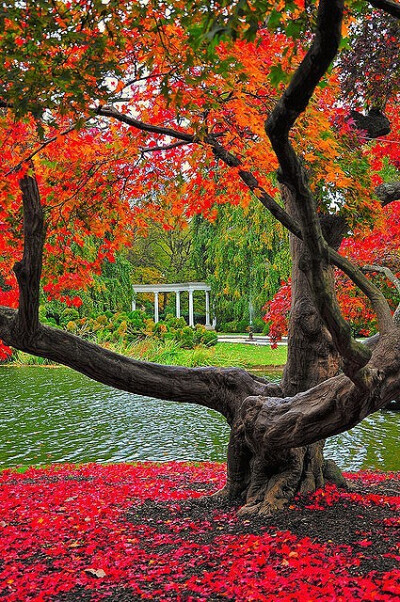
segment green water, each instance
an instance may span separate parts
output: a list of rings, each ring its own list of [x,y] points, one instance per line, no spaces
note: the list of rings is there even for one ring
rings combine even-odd
[[[161,401],[115,390],[90,380],[66,368],[16,367],[0,368],[0,467],[58,462],[111,462],[145,460],[161,461],[170,460],[225,460],[229,429],[219,414],[201,407]],[[343,470],[356,470],[361,469],[400,470],[400,455],[397,450],[400,430],[400,412],[378,412],[349,432],[330,439],[327,443],[325,456],[334,458]]]

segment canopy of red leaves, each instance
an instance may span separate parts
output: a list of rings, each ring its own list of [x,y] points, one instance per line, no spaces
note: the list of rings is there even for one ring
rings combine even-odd
[[[234,508],[223,506],[202,506],[195,516],[187,510],[187,504],[197,504],[195,499],[223,485],[225,465],[206,463],[197,466],[173,462],[164,464],[145,463],[134,465],[60,465],[45,469],[32,468],[22,474],[9,470],[1,472],[0,537],[0,597],[9,601],[125,600],[142,599],[201,601],[221,599],[240,601],[277,599],[287,601],[324,600],[395,600],[400,593],[400,553],[394,534],[399,525],[400,497],[398,483],[400,475],[361,473],[352,476],[358,484],[355,492],[340,492],[332,485],[298,501],[281,515],[256,523],[239,519]],[[326,522],[334,510],[339,524],[347,508],[355,519],[350,524],[351,539],[346,543],[337,539],[337,529],[333,529],[325,541],[313,536],[313,529]],[[299,516],[308,517],[305,534],[292,528]],[[361,528],[357,525],[363,516],[366,520]],[[367,487],[366,493],[360,493],[360,488]]]

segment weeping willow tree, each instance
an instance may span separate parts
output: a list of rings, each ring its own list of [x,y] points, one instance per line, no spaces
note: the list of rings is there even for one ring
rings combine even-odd
[[[206,280],[211,285],[219,329],[223,330],[228,327],[242,331],[251,323],[257,328],[262,327],[263,306],[277,291],[282,280],[287,279],[290,272],[290,259],[288,237],[283,227],[266,212],[258,202],[253,200],[246,206],[222,205],[218,207],[217,219],[213,223],[199,216],[194,217],[192,225],[193,237],[193,262],[199,277]]]

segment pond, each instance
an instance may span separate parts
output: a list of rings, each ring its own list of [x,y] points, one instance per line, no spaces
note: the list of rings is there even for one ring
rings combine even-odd
[[[202,460],[225,461],[229,430],[222,416],[210,410],[192,405],[161,401],[119,391],[90,380],[66,368],[24,367],[2,367],[0,371],[0,467],[61,462],[115,462],[145,460],[159,461],[176,460]],[[350,432],[331,438],[326,444],[326,456],[335,459],[343,470],[374,469],[400,471],[400,455],[398,451],[398,440],[400,429],[400,412],[378,412],[365,420]]]

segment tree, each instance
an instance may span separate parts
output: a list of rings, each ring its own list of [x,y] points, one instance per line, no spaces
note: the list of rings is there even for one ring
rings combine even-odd
[[[224,331],[226,324],[232,321],[231,327],[236,326],[239,332],[244,332],[251,322],[256,329],[263,326],[261,311],[267,300],[271,298],[279,287],[282,280],[288,277],[290,266],[287,238],[272,218],[256,200],[252,200],[247,206],[239,205],[228,205],[218,206],[216,219],[212,222],[199,216],[192,221],[193,251],[193,258],[198,271],[211,286],[215,313],[217,317],[218,329]]]
[[[366,273],[374,275],[374,280],[384,292],[393,311],[398,306],[400,289],[398,280],[399,268],[399,208],[396,204],[388,206],[383,215],[383,219],[378,222],[370,232],[366,234],[362,229],[354,232],[353,236],[343,239],[340,249],[343,254],[357,264]],[[376,333],[376,317],[369,299],[363,295],[350,279],[338,270],[335,270],[335,278],[336,292],[341,312],[349,322],[355,336],[368,336]],[[290,280],[280,288],[272,299],[265,306],[266,314],[263,319],[270,324],[270,336],[276,342],[288,331],[291,301],[291,289]],[[392,185],[383,185],[383,189],[388,190]]]
[[[392,118],[391,134],[381,108],[350,115],[340,90],[346,67],[329,70],[339,51],[344,8],[342,0],[321,0],[317,10],[314,3],[281,2],[278,10],[263,2],[219,4],[170,2],[167,10],[156,2],[129,6],[92,2],[81,9],[42,0],[31,6],[10,4],[5,48],[16,44],[11,60],[2,63],[5,161],[8,165],[3,190],[2,231],[10,249],[8,265],[22,250],[21,224],[16,219],[23,203],[23,256],[13,267],[18,281],[18,309],[3,306],[0,310],[0,336],[7,345],[63,363],[97,380],[128,391],[181,402],[197,403],[221,412],[231,426],[226,486],[219,495],[245,502],[241,512],[267,514],[287,503],[297,491],[311,491],[330,479],[343,485],[345,480],[323,456],[323,438],[347,430],[400,394],[399,324],[381,291],[361,269],[338,251],[342,238],[358,227],[366,229],[382,215],[382,205],[398,200],[398,185],[383,186],[374,162],[380,154],[371,137],[398,136],[397,77],[386,97],[385,113]],[[168,367],[134,361],[101,348],[68,333],[42,326],[38,317],[43,245],[47,254],[44,275],[48,294],[87,283],[90,261],[74,283],[78,263],[73,251],[82,244],[82,233],[99,238],[102,258],[125,241],[121,223],[145,228],[145,219],[163,221],[170,214],[192,216],[198,213],[212,217],[214,202],[237,202],[250,191],[290,233],[292,258],[292,303],[288,364],[280,387],[238,369]],[[356,342],[336,300],[332,266],[342,270],[369,299],[376,314],[380,334],[365,345]],[[399,4],[390,0],[371,0],[369,4],[380,10],[378,22],[387,44],[399,44],[388,32],[386,12],[394,18],[400,17]],[[350,37],[359,20],[369,19],[368,3],[347,2],[346,23]],[[87,50],[92,37],[107,50],[104,67]],[[107,167],[88,180],[87,164],[100,167],[101,158]],[[62,219],[57,219],[57,198],[61,197]],[[59,286],[60,264],[68,278]],[[60,236],[67,264],[60,262]],[[41,35],[47,41],[42,55],[38,41]],[[76,61],[82,56],[82,70],[77,78]],[[54,34],[50,18],[64,31]],[[60,63],[63,45],[67,48],[66,63]],[[51,152],[55,144],[59,155],[56,162]],[[45,242],[45,220],[51,239]],[[38,64],[47,77],[37,77]]]

